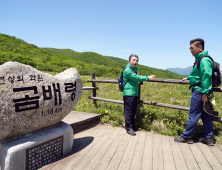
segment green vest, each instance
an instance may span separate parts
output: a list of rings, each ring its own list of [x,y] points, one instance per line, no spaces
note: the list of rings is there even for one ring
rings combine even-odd
[[[133,69],[131,70],[130,68],[126,68],[123,72],[123,84],[125,85],[124,88],[123,92],[123,96],[139,96],[139,84],[137,83],[141,82],[146,81],[148,80],[148,76],[144,76],[138,75],[136,74],[137,70],[137,66],[135,69],[131,64],[128,63],[126,67],[130,67]],[[128,82],[126,81],[129,80]]]
[[[200,67],[198,70],[196,64],[195,65],[193,68],[192,72],[190,74],[187,78],[190,82],[190,85],[196,85],[199,83],[201,83],[201,87],[197,86],[193,86],[192,89],[192,91],[201,91],[201,93],[206,94],[208,94],[209,90],[211,90],[212,86],[212,76],[213,64],[212,60],[208,57],[203,57],[205,58],[202,58],[200,63]],[[195,55],[195,61],[197,64],[198,59],[202,56],[204,55],[208,55],[208,51],[204,51],[200,53]]]

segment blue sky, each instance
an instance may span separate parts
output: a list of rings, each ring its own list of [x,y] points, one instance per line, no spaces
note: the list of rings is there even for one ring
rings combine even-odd
[[[194,59],[189,50],[189,40],[196,38],[203,38],[205,41],[205,48],[214,59],[216,61],[222,64],[222,55],[220,50],[222,49],[222,0],[2,0],[0,3],[0,33],[11,35],[21,39],[31,44],[35,44],[39,47],[49,47],[65,49],[71,49],[78,52],[92,51],[104,55],[128,59],[129,55],[135,52],[139,57],[139,64],[162,69],[178,67],[183,68],[193,65]]]

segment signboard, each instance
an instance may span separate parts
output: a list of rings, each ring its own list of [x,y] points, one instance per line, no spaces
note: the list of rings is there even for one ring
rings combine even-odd
[[[35,170],[50,162],[51,162],[62,156],[63,156],[63,136],[61,136],[51,140],[35,146],[30,148],[26,150],[26,170]]]

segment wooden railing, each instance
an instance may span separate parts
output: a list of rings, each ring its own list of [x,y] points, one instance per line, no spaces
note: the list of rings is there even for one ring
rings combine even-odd
[[[100,98],[96,96],[96,90],[100,89],[98,88],[100,87],[96,87],[96,83],[111,83],[118,84],[118,81],[116,80],[96,80],[95,77],[95,73],[92,73],[92,78],[91,80],[87,80],[87,82],[92,82],[92,87],[83,87],[83,90],[92,90],[93,92],[93,96],[89,96],[88,98],[93,100],[94,104],[97,106],[96,100],[97,101],[103,101],[115,103],[119,104],[123,104],[123,101],[108,99],[104,98]],[[143,85],[143,82],[140,82],[139,85],[139,100],[137,108],[136,119],[138,122],[140,118],[140,108],[142,105],[140,104],[146,104],[156,106],[163,107],[180,110],[187,111],[191,110],[190,109],[190,107],[186,107],[182,106],[168,104],[156,102],[149,101],[145,101],[140,99],[141,85]],[[188,80],[184,81],[172,79],[153,79],[145,82],[149,82],[166,83],[179,84],[184,85],[189,84],[189,82]],[[212,117],[212,120],[215,121],[222,122],[222,119],[218,117]],[[214,88],[214,92],[222,92],[222,88]]]

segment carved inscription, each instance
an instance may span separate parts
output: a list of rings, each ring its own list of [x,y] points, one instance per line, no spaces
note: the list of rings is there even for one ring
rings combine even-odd
[[[0,139],[5,139],[21,135],[38,130],[39,129],[47,127],[59,122],[68,114],[72,111],[74,107],[77,103],[80,98],[82,91],[82,81],[80,76],[78,72],[75,68],[70,68],[54,76],[40,71],[28,65],[23,64],[16,62],[6,62],[0,66],[0,97],[1,95],[0,104]]]
[[[0,76],[0,85],[2,85],[6,84],[6,80],[7,81],[11,83],[15,83],[17,81],[22,81],[23,83],[26,82],[27,83],[29,81],[36,81],[34,82],[39,81],[37,82],[42,81],[43,81],[43,76],[42,74],[38,74],[36,75],[29,75],[29,77],[25,82],[24,80],[23,75],[13,76],[15,75],[10,75],[6,77],[7,76]]]
[[[40,96],[36,96],[30,97],[29,95],[25,95],[25,98],[13,99],[13,101],[15,104],[15,112],[19,112],[36,109],[39,108],[39,100]],[[52,84],[52,88],[50,85],[46,86],[42,86],[43,98],[45,100],[51,100],[54,94],[55,100],[55,106],[57,105],[61,105],[62,103],[62,97],[61,95],[60,84],[58,83],[54,84]],[[71,99],[73,102],[75,98],[76,86],[76,82],[74,83],[64,83],[65,87],[65,92],[67,93],[71,93]],[[38,94],[37,86],[33,86],[31,87],[13,88],[13,92],[17,93],[22,92],[24,93],[25,92],[33,91],[33,94]],[[51,111],[50,109],[50,114],[59,112],[63,108],[57,108],[60,110]],[[41,114],[44,115],[46,114]]]

